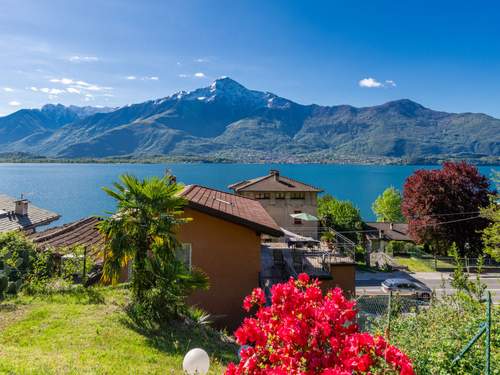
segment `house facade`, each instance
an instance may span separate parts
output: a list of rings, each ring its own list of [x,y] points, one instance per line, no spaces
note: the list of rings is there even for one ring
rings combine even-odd
[[[401,241],[413,243],[413,241],[408,234],[408,224],[406,223],[373,222],[366,222],[365,235],[368,244],[370,252],[384,252],[389,242],[394,241]]]
[[[238,182],[228,187],[238,195],[253,199],[258,200],[264,208],[280,227],[303,236],[318,238],[318,221],[306,221],[294,218],[290,215],[295,214],[306,213],[317,217],[317,196],[322,190],[312,186],[281,175],[278,170],[271,170],[268,175],[248,180]]]
[[[242,306],[243,298],[259,285],[259,274],[261,270],[261,234],[278,237],[283,235],[279,227],[258,201],[197,185],[191,185],[186,187],[181,194],[188,201],[183,214],[193,220],[180,226],[177,238],[181,242],[184,253],[181,257],[191,267],[198,267],[208,275],[210,286],[208,290],[195,292],[187,301],[192,305],[198,306],[210,313],[217,325],[233,329],[240,324],[244,316]]]
[[[181,194],[187,200],[183,216],[192,220],[180,226],[176,235],[181,247],[178,251],[178,257],[190,268],[199,268],[207,274],[210,286],[208,290],[196,292],[188,298],[188,303],[203,309],[211,315],[216,325],[233,329],[240,325],[245,314],[242,308],[243,299],[255,288],[259,286],[261,267],[261,234],[278,237],[284,235],[279,227],[258,201],[197,185],[190,185],[185,187]],[[85,218],[78,221],[31,235],[30,237],[40,249],[50,248],[57,253],[58,249],[79,245],[89,248],[88,256],[96,256],[95,261],[102,262],[97,251],[104,247],[104,239],[97,229],[98,218]],[[129,280],[131,266],[123,268],[120,278],[121,282]]]

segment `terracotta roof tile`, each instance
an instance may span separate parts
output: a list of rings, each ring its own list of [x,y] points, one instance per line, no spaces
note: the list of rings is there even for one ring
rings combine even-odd
[[[97,252],[102,246],[104,242],[104,238],[100,234],[97,228],[97,224],[101,219],[94,217],[89,217],[65,225],[48,229],[44,231],[31,234],[29,237],[38,247],[43,249],[50,248],[59,249],[81,245],[92,248]]]
[[[278,172],[276,173],[270,172],[268,175],[238,182],[228,186],[228,187],[236,192],[245,191],[267,192],[270,191],[280,192],[285,191],[308,192],[322,192],[322,189],[313,186],[282,175]]]
[[[258,201],[233,194],[197,185],[190,185],[185,187],[181,194],[188,202],[189,207],[232,222],[249,227],[259,232],[265,233],[274,236],[281,236],[282,233],[280,228]]]

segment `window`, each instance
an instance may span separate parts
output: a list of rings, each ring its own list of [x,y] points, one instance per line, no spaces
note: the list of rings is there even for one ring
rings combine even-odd
[[[176,258],[184,264],[186,268],[190,271],[192,266],[191,262],[192,252],[192,247],[190,243],[183,243],[176,251]]]
[[[270,193],[266,192],[258,192],[260,193],[255,193],[255,199],[270,199]]]
[[[305,199],[305,192],[292,192],[291,195],[291,199],[301,199],[301,200]]]
[[[302,220],[300,219],[294,218],[294,224],[296,225],[300,225],[302,224]],[[298,210],[294,211],[295,214],[299,214],[303,212],[299,210],[297,211]]]
[[[275,199],[285,199],[285,193],[283,192],[276,192],[275,195]]]

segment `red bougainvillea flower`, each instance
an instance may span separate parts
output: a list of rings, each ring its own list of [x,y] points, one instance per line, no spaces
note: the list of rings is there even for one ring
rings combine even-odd
[[[255,306],[257,311],[253,317],[246,318],[235,334],[237,340],[240,345],[249,345],[240,351],[241,361],[237,364],[230,364],[226,371],[227,375],[247,374],[252,375],[283,375],[287,374],[314,375],[341,375],[382,373],[387,374],[414,375],[412,364],[408,357],[397,348],[388,344],[383,337],[360,332],[355,322],[356,318],[355,302],[347,300],[339,288],[334,289],[323,295],[318,280],[311,280],[307,274],[300,274],[296,280],[291,277],[288,282],[274,285],[271,290],[271,306],[265,306],[266,297],[262,289],[254,289],[252,293],[244,299],[243,306],[246,311],[250,311]]]

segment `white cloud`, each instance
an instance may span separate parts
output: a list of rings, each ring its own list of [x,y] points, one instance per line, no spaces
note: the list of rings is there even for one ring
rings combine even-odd
[[[158,81],[159,79],[159,77],[157,76],[147,76],[139,77],[132,75],[124,77],[127,80],[137,80],[139,79],[145,81],[151,80],[154,81]]]
[[[201,57],[203,58],[198,58],[194,60],[194,62],[201,63],[205,63],[210,62],[210,59],[206,57]]]
[[[91,94],[85,94],[84,97],[84,101],[88,102],[91,101],[95,100],[95,97]]]
[[[20,106],[21,104],[20,102],[16,101],[11,101],[7,104],[10,106],[15,106],[13,107],[17,106]]]
[[[359,85],[360,87],[371,88],[377,88],[382,87],[382,83],[378,82],[376,79],[369,77],[370,78],[365,78],[359,81]]]
[[[73,83],[75,82],[71,79],[67,78],[63,78],[59,79],[55,78],[56,79],[51,79],[50,82],[56,83],[60,83],[66,85],[68,85]]]
[[[392,87],[396,87],[396,85],[395,81],[391,80],[385,80],[384,83],[380,82],[373,78],[369,77],[370,78],[365,78],[359,81],[358,83],[360,87],[369,88],[375,88]]]
[[[53,95],[57,95],[62,93],[66,91],[64,90],[53,88],[39,88],[38,91],[49,94]]]
[[[75,56],[71,56],[67,59],[71,62],[79,63],[82,62],[95,62],[99,61],[99,58],[95,56],[83,56],[73,55]]]
[[[92,84],[81,80],[75,80],[67,78],[54,78],[49,80],[50,82],[63,84],[63,85],[67,85],[71,88],[81,91],[91,91],[95,92],[100,91],[109,91],[114,89],[111,87],[105,86],[101,86],[96,84]],[[77,93],[73,89],[73,93]]]
[[[6,92],[13,92],[14,90],[14,89],[9,87],[5,87],[2,89]]]
[[[202,72],[197,72],[193,74],[186,74],[184,73],[178,74],[178,77],[183,78],[206,78],[206,75]]]
[[[69,87],[65,90],[69,93],[75,94],[79,94],[82,92],[78,89],[73,87]]]
[[[37,87],[32,86],[32,87],[29,88],[30,90],[35,92],[39,91]]]

